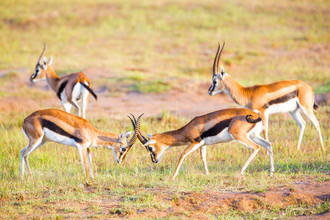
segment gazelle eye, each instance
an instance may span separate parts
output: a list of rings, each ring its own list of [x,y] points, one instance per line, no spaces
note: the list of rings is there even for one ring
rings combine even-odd
[[[148,147],[148,149],[151,153],[152,151],[152,147]]]
[[[120,149],[124,152],[127,150],[124,148]]]

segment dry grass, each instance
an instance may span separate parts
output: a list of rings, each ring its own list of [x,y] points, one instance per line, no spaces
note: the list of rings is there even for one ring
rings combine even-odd
[[[227,41],[221,62],[228,72],[243,85],[261,84],[286,79],[301,79],[312,85],[317,92],[330,92],[329,69],[329,1],[239,1],[206,0],[202,1],[172,1],[168,0],[152,1],[112,1],[98,0],[68,1],[2,0],[0,8],[0,103],[9,99],[22,100],[21,105],[26,105],[32,99],[40,103],[35,108],[50,108],[43,101],[56,96],[41,87],[28,87],[21,78],[28,79],[28,74],[32,72],[41,51],[43,42],[48,44],[46,55],[54,57],[54,68],[61,74],[93,68],[103,69],[104,75],[90,76],[95,89],[110,88],[103,96],[119,95],[126,92],[163,93],[180,88],[184,82],[189,82],[190,89],[204,83],[210,83],[212,63],[218,42]],[[36,184],[19,182],[19,152],[27,143],[20,129],[22,120],[29,112],[22,111],[20,104],[15,104],[9,110],[0,114],[0,216],[13,218],[22,217],[38,218],[45,216],[50,218],[75,217],[115,217],[129,215],[141,210],[163,211],[171,209],[166,201],[180,201],[180,194],[192,192],[204,192],[211,189],[215,192],[263,192],[271,188],[309,179],[320,184],[329,181],[329,154],[321,154],[315,129],[309,124],[306,129],[301,151],[296,150],[298,127],[288,116],[275,116],[270,119],[270,139],[274,147],[276,170],[275,179],[268,176],[268,158],[265,150],[261,150],[248,168],[245,180],[237,181],[233,178],[248,157],[249,150],[236,142],[208,147],[209,177],[203,174],[202,164],[197,153],[192,154],[185,161],[175,183],[169,181],[183,147],[168,150],[160,164],[152,164],[148,155],[140,145],[136,145],[123,164],[117,165],[112,158],[112,153],[104,149],[93,149],[96,178],[91,188],[83,186],[84,177],[76,149],[54,144],[48,144],[32,153],[29,159]],[[329,201],[310,207],[305,204],[296,203],[286,209],[266,206],[253,213],[238,212],[234,209],[225,213],[230,218],[242,216],[264,218],[278,217],[277,211],[281,212],[281,218],[303,214],[312,215],[329,211]],[[142,129],[144,133],[154,133],[180,127],[191,119],[175,117],[165,110],[161,121],[155,117],[144,118]],[[118,133],[131,127],[125,113],[119,119],[113,119],[110,111],[107,115],[90,115],[91,122],[98,128]],[[330,128],[329,106],[323,106],[316,114],[321,123],[325,146],[329,145]],[[225,218],[224,213],[207,214],[211,218]],[[100,204],[112,204],[111,199],[117,200],[116,205],[101,208]],[[182,211],[181,216],[190,216],[194,211]],[[165,192],[163,200],[157,199],[158,192]],[[12,86],[16,80],[20,82],[16,87]]]

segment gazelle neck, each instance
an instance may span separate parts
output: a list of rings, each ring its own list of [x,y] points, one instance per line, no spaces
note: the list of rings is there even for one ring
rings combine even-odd
[[[184,134],[183,133],[183,128],[182,128],[175,130],[166,132],[159,134],[161,138],[161,142],[169,146],[179,146],[187,144],[187,140]]]
[[[51,67],[51,65],[50,67],[48,64],[47,69],[46,71],[45,69],[46,77],[47,82],[52,89],[53,90],[56,92],[57,92],[57,85],[60,78]]]
[[[118,143],[119,139],[119,136],[120,135],[107,132],[103,132],[103,131],[96,130],[96,136],[94,146],[99,147],[108,147],[114,144],[114,143]]]
[[[225,87],[224,92],[229,96],[230,96],[233,101],[239,105],[248,107],[249,105],[249,99],[250,101],[249,94],[248,89],[247,89],[243,87],[237,82],[228,74],[225,74],[223,81],[224,87]]]

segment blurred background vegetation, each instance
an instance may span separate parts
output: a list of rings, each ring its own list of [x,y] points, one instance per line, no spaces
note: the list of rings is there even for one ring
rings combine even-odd
[[[0,69],[14,69],[21,72],[32,72],[43,46],[44,41],[48,46],[46,56],[54,56],[54,68],[61,74],[93,67],[99,68],[113,77],[127,77],[131,74],[143,75],[143,80],[158,85],[157,80],[169,77],[193,77],[206,82],[210,79],[213,58],[219,42],[227,41],[221,61],[228,72],[244,85],[270,82],[287,79],[299,79],[307,81],[319,92],[330,92],[329,79],[329,1],[320,0],[312,1],[263,1],[257,0],[247,1],[235,0],[231,1],[215,0],[194,1],[184,0],[177,1],[169,0],[152,1],[148,0],[137,1],[79,0],[68,1],[64,0],[45,1],[41,0],[2,0],[0,6]],[[175,87],[173,80],[166,84],[164,90]],[[137,85],[133,89],[144,92],[153,91],[153,88],[144,90]]]

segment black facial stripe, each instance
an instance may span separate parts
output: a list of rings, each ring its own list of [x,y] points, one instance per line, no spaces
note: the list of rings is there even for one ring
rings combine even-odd
[[[292,92],[287,94],[287,95],[281,97],[270,101],[267,103],[263,105],[264,110],[265,109],[274,104],[283,103],[288,101],[296,97],[297,97],[298,93],[298,90],[296,90]]]
[[[209,89],[209,92],[213,92],[214,88],[214,85],[213,82]]]
[[[67,81],[63,81],[65,82],[62,82],[57,93],[58,98],[61,100],[61,94],[63,91],[67,83]]]
[[[229,124],[231,121],[231,119],[228,119],[224,120],[218,123],[208,130],[202,133],[201,136],[195,139],[197,141],[201,139],[203,139],[207,137],[215,136],[225,129],[225,128],[229,126]]]
[[[41,119],[40,121],[43,127],[47,128],[52,131],[63,136],[65,136],[69,138],[73,139],[78,143],[82,143],[82,139],[76,136],[72,135],[65,131],[54,123],[50,121],[45,119]]]

